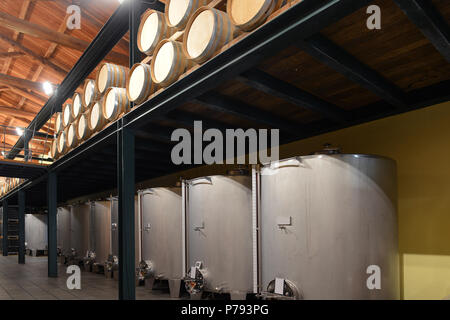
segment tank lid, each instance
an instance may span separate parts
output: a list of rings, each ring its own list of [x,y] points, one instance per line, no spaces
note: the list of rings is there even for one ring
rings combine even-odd
[[[341,149],[338,147],[333,147],[330,143],[326,143],[321,150],[311,153],[311,155],[318,155],[323,154],[328,155],[337,154],[341,154]]]

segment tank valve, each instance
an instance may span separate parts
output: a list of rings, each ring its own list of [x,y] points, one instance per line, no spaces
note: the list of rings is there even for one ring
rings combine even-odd
[[[324,144],[324,145],[322,150],[315,152],[312,154],[319,155],[330,155],[339,154],[341,153],[341,149],[338,147],[334,147],[329,143]]]
[[[67,257],[66,258],[67,265],[80,265],[80,262],[83,260],[79,258],[77,252],[75,248],[71,248],[69,256]]]
[[[151,261],[149,260],[142,260],[139,264],[139,265],[136,271],[137,271],[137,274],[138,280],[144,280],[153,277],[154,272],[153,271],[153,265]]]
[[[87,251],[86,255],[83,259],[83,266],[85,271],[91,271],[92,269],[92,267],[95,262],[96,257],[96,253],[93,251],[89,251],[91,250]]]
[[[264,296],[264,298],[269,299],[286,299],[299,300],[303,298],[300,292],[297,287],[292,281],[285,279],[278,279],[278,278],[269,282],[267,288],[267,292]]]
[[[187,274],[184,280],[186,289],[189,294],[193,295],[198,294],[202,292],[205,284],[205,282],[203,274],[201,270],[202,266],[202,262],[196,262],[195,266],[191,267],[189,274]]]
[[[108,258],[108,259],[105,263],[105,272],[111,272],[109,273],[116,272],[119,270],[118,262],[119,264],[118,257],[113,255],[109,255]]]

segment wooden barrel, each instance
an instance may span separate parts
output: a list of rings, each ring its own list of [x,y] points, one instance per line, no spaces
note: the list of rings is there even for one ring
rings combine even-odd
[[[96,88],[99,93],[102,94],[110,87],[126,87],[127,68],[117,65],[109,63],[103,63],[100,67],[97,73],[96,80]]]
[[[72,113],[72,108],[70,104],[66,104],[63,108],[63,125],[66,129],[73,120]]]
[[[72,106],[71,111],[72,117],[75,121],[84,111],[84,106],[82,102],[82,97],[79,93],[75,93],[72,99]]]
[[[178,30],[182,30],[185,28],[190,17],[198,8],[207,4],[209,0],[167,0],[165,7],[165,13],[166,21],[169,26],[177,29]]]
[[[128,112],[130,104],[129,100],[127,96],[127,90],[124,88],[117,88],[113,87],[108,89],[105,94],[102,105],[102,109],[103,117],[109,122],[114,121],[124,114]]]
[[[56,112],[56,121],[55,125],[56,133],[60,133],[63,129],[64,125],[63,126],[62,116],[62,112],[58,112],[57,114]]]
[[[140,51],[148,55],[151,55],[159,42],[175,33],[175,29],[167,25],[164,14],[156,10],[148,9],[142,16],[140,25],[138,31],[138,35],[137,44]]]
[[[189,20],[184,34],[183,47],[184,52],[187,57],[198,63],[202,63],[212,58],[215,53],[234,38],[237,30],[229,17],[226,13],[216,9],[205,6],[198,9]]]
[[[284,1],[285,0],[228,0],[227,5],[227,12],[230,18],[235,25],[240,29],[244,31],[250,31],[256,28],[265,22],[268,17],[275,11],[280,8]]]
[[[75,148],[78,144],[77,129],[77,121],[75,121],[70,124],[67,130],[66,142],[67,144],[68,150]]]
[[[137,104],[140,104],[146,101],[151,94],[155,91],[156,87],[153,82],[151,75],[151,66],[143,63],[139,63],[134,65],[130,71],[129,76],[127,82],[127,96],[129,100]]]
[[[101,96],[100,92],[98,92],[95,83],[95,81],[93,80],[88,79],[85,83],[83,91],[83,103],[85,110],[86,110],[92,107],[93,105]]]
[[[52,143],[50,153],[51,151],[51,158],[53,159],[57,159],[58,155],[58,138],[55,138]]]
[[[186,57],[183,52],[182,43],[166,39],[159,43],[154,54],[151,65],[151,73],[153,82],[163,87],[168,86],[174,82],[191,66],[191,62]]]
[[[67,130],[63,130],[58,137],[58,146],[57,150],[59,155],[61,156],[65,154],[67,151],[67,144],[66,140],[67,134]]]
[[[89,128],[92,133],[99,131],[103,128],[107,121],[106,120],[103,115],[102,110],[103,99],[99,100],[101,101],[96,102],[90,110],[89,109],[88,124]]]
[[[89,111],[82,114],[81,114],[77,122],[76,121],[77,128],[76,132],[78,141],[80,142],[85,140],[88,139],[91,134],[91,131],[88,124],[89,116]]]

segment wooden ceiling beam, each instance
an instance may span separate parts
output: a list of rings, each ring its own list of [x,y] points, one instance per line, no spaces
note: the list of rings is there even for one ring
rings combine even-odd
[[[50,43],[50,44],[46,52],[43,57],[48,60],[54,53],[56,51],[57,45],[56,43]],[[38,66],[31,79],[33,81],[37,81],[39,78],[41,74],[44,69],[44,66],[41,62]],[[58,32],[64,33],[66,29],[67,25],[67,20],[69,16],[67,13],[63,20],[58,29]],[[17,107],[22,108],[26,101],[26,97],[22,97]]]
[[[4,59],[20,57],[25,55],[25,53],[21,52],[16,52],[12,51],[14,52],[6,52],[0,53],[0,59]]]
[[[311,110],[321,114],[335,121],[342,123],[346,122],[349,118],[347,113],[342,109],[335,105],[321,99],[307,92],[302,90],[291,84],[275,77],[258,69],[250,69],[237,78],[240,81],[258,90],[285,100],[301,108]]]
[[[369,90],[390,103],[395,107],[401,109],[406,109],[408,105],[405,93],[398,87],[389,81],[376,71],[360,61],[344,49],[339,46],[329,39],[319,33],[313,36],[297,43],[296,45],[314,58],[340,73],[368,90]]]
[[[8,127],[10,128],[4,128],[0,127],[0,136],[6,135],[9,136],[18,136],[18,134],[15,129]],[[50,135],[46,138],[47,137],[37,136],[37,135],[33,137],[33,140],[49,141],[53,141],[53,137],[54,136]]]
[[[210,92],[200,96],[193,100],[193,102],[202,104],[210,109],[239,117],[249,121],[262,124],[285,131],[293,135],[303,131],[301,126],[296,123],[291,122],[290,120],[281,118],[269,112],[261,110],[253,106],[240,101],[218,93],[216,92]]]
[[[36,114],[35,113],[17,109],[12,107],[6,106],[0,106],[0,114],[2,114],[14,117],[18,116],[21,117],[28,119],[32,119],[34,118]]]
[[[23,33],[31,36],[52,42],[55,42],[74,49],[79,50],[85,46],[85,41],[77,38],[65,35],[40,25],[32,23],[8,14],[4,12],[0,12],[0,22],[2,26],[8,28],[17,32]]]
[[[450,63],[450,27],[448,23],[431,1],[417,0],[396,0],[394,1],[407,16],[420,30],[423,34],[443,56]]]
[[[43,83],[41,82],[30,81],[30,80],[19,78],[5,74],[0,74],[0,83],[7,86],[11,86],[20,88],[29,89],[40,92],[44,92]]]
[[[61,33],[40,25],[32,23],[8,14],[4,12],[0,12],[0,25],[9,29],[29,35],[40,39],[49,41],[80,51],[84,52],[90,44],[89,42]],[[105,59],[127,66],[128,56],[117,52],[110,52]]]
[[[30,8],[32,7],[31,2],[30,0],[23,0],[21,8],[19,14],[19,18],[25,20],[29,18]],[[10,58],[6,59],[3,65],[2,72],[4,74],[8,74],[9,72],[10,67],[14,59],[15,58]],[[14,32],[12,39],[15,40],[20,41],[23,37],[19,32],[15,31]],[[9,47],[8,50],[10,52],[14,51],[14,48]],[[8,122],[8,124],[12,124],[12,117]]]
[[[19,16],[20,19],[26,19],[28,14],[31,2],[30,0],[24,0],[22,4]],[[12,62],[13,58],[8,58],[5,62],[3,66],[2,73],[7,74],[9,70],[9,68]],[[14,32],[13,36],[13,40],[19,40],[20,33],[18,32]],[[8,51],[11,52],[13,51],[13,48],[8,48]]]
[[[17,126],[23,128],[27,128],[30,123],[30,121],[16,117],[14,117],[12,123],[16,125],[13,126]],[[54,135],[54,130],[48,124],[41,129],[44,134]]]
[[[64,69],[45,58],[37,54],[16,41],[12,39],[0,34],[0,40],[1,40],[10,44],[9,45],[15,48],[25,54],[29,57],[37,62],[46,66],[50,68],[50,69],[64,78],[67,74],[68,70]]]
[[[33,92],[30,92],[20,88],[10,86],[6,89],[17,95],[27,99],[34,103],[29,105],[33,107],[40,110],[45,103],[46,99],[46,98],[39,95]],[[7,101],[8,104],[11,104],[11,101]]]

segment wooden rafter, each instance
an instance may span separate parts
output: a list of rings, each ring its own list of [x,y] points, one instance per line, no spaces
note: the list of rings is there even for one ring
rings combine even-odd
[[[90,43],[86,41],[53,30],[37,24],[32,23],[22,19],[13,16],[3,12],[0,12],[0,24],[4,27],[8,28],[17,32],[20,32],[34,37],[56,43],[73,49],[84,52]],[[108,60],[113,61],[122,65],[126,65],[128,61],[128,56],[117,52],[110,52],[105,59]]]
[[[8,129],[0,129],[0,135],[4,135],[13,137],[17,137],[18,135],[18,134],[15,129],[10,128]],[[53,136],[49,135],[47,138],[39,136],[34,136],[33,139],[34,140],[42,142],[52,142],[53,140]]]
[[[25,54],[32,59],[50,68],[50,69],[63,77],[65,77],[68,72],[68,70],[66,70],[50,61],[46,58],[41,56],[14,40],[10,38],[0,34],[0,40],[1,40],[10,44],[9,45],[15,48]]]
[[[48,48],[45,54],[44,55],[44,59],[48,59],[51,58],[55,51],[56,51],[57,45],[56,43],[51,43]],[[39,65],[31,79],[33,81],[37,81],[41,74],[44,69],[44,65],[41,63]],[[64,33],[64,31],[65,33],[67,20],[69,16],[67,14],[64,19],[60,25],[57,32]],[[18,107],[18,108],[22,108],[26,100],[27,99],[23,96],[19,102]]]
[[[44,92],[43,85],[43,83],[39,82],[32,81],[25,79],[15,77],[5,74],[0,74],[0,83],[8,86],[12,86],[27,89],[29,89],[40,92]]]
[[[41,107],[45,104],[46,98],[33,92],[30,92],[26,90],[16,87],[10,87],[9,90],[10,90],[14,93],[27,99],[40,106]]]
[[[20,19],[26,19],[31,2],[30,0],[24,0],[21,9],[19,16]],[[8,58],[5,62],[3,66],[2,73],[8,73],[12,60],[12,58]],[[20,33],[16,31],[15,31],[12,38],[13,40],[17,41],[19,38]],[[9,47],[8,51],[11,52],[15,49]]]
[[[0,106],[0,114],[2,114],[14,117],[18,116],[19,117],[25,118],[29,120],[33,119],[35,115],[35,113],[27,111],[21,110],[7,106]]]
[[[0,59],[4,59],[20,57],[24,55],[26,55],[22,52],[3,52],[5,53],[0,53]]]
[[[27,19],[27,17],[29,13],[31,2],[30,0],[24,0],[22,4],[19,16],[20,19]],[[2,71],[3,74],[8,74],[13,59],[11,56],[9,59],[8,57],[4,63]],[[15,31],[12,38],[13,40],[17,41],[21,39],[21,35],[20,32]],[[14,117],[13,117],[6,123],[9,125],[13,123],[14,119]],[[14,51],[14,48],[9,47],[8,52],[10,52]]]

